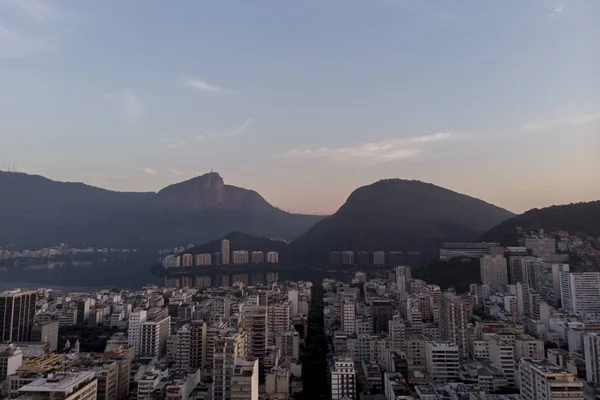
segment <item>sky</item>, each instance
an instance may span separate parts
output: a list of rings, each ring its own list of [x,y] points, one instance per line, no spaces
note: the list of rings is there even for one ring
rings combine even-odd
[[[301,0],[212,0],[130,0],[0,0],[0,170],[15,162],[19,170],[63,181],[79,181],[113,190],[156,191],[165,186],[215,169],[230,184],[256,190],[272,204],[292,212],[325,214],[335,212],[355,188],[386,178],[419,179],[476,197],[518,213],[534,207],[600,199],[600,0]]]

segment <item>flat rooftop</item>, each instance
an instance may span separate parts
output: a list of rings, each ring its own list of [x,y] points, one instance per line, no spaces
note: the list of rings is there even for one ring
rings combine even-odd
[[[94,371],[81,371],[83,372],[63,373],[56,373],[50,377],[37,379],[19,389],[19,392],[63,392],[85,381],[85,380],[94,378]]]

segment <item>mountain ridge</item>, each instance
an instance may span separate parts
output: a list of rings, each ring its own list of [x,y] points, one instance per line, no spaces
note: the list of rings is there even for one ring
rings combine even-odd
[[[356,189],[336,213],[323,219],[312,227],[304,234],[292,242],[291,247],[295,256],[307,258],[310,253],[322,261],[330,251],[348,250],[355,251],[419,251],[427,255],[433,255],[439,251],[439,245],[445,241],[475,240],[482,233],[506,219],[514,215],[509,211],[472,197],[428,183],[414,180],[394,179],[385,179]]]
[[[518,226],[527,231],[542,228],[548,232],[557,231],[567,231],[573,233],[578,232],[591,236],[600,237],[600,200],[595,201],[571,203],[562,205],[555,205],[543,208],[534,208],[504,221],[481,235],[480,240],[489,241],[498,241],[504,245],[516,245],[518,236],[516,228]]]
[[[0,245],[18,245],[39,246],[56,245],[64,242],[72,244],[107,247],[120,245],[137,246],[161,246],[203,242],[214,239],[232,231],[242,231],[259,236],[282,237],[289,240],[296,237],[322,217],[289,213],[273,206],[255,191],[225,184],[221,176],[213,172],[171,185],[158,192],[118,192],[79,183],[53,181],[42,176],[0,171],[0,189],[8,195],[0,196],[0,224],[7,228],[0,232]]]

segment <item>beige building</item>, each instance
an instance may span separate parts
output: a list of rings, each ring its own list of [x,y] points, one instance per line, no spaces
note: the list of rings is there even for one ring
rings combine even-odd
[[[230,263],[230,241],[224,238],[221,242],[221,264],[224,265],[229,265]]]
[[[268,398],[274,400],[288,400],[290,396],[290,373],[289,369],[276,367],[267,373],[266,378],[266,388],[265,393]]]
[[[234,266],[235,265],[245,265],[249,263],[249,254],[247,250],[238,250],[232,252],[232,257]]]
[[[515,343],[515,354],[517,362],[521,358],[544,359],[545,357],[544,341],[536,339],[530,336],[525,335],[517,339]]]
[[[279,261],[278,253],[276,252],[268,252],[266,255],[266,262],[269,263],[273,264],[277,264]]]
[[[513,341],[505,337],[499,336],[493,336],[488,340],[489,352],[489,359],[495,367],[503,370],[509,385],[515,385],[516,376],[515,347]]]
[[[488,285],[493,288],[499,288],[508,285],[508,267],[506,257],[486,255],[480,259],[480,271],[482,283],[484,285]]]
[[[546,360],[537,360],[526,358],[519,360],[519,386],[521,398],[523,400],[556,399],[567,400],[583,400],[583,393],[584,383],[576,378],[576,376],[557,366]]]
[[[472,307],[471,300],[465,297],[457,296],[447,291],[442,297],[440,311],[440,332],[443,340],[455,343],[458,346],[460,358],[464,358],[468,356],[469,332],[468,326],[470,317],[472,312]]]
[[[433,380],[438,380],[443,382],[459,380],[459,370],[460,364],[459,349],[457,345],[451,342],[446,342],[428,341],[426,344],[426,359],[427,371]]]
[[[259,400],[259,360],[249,361],[239,357],[235,359],[233,375],[231,377],[231,400]]]
[[[220,400],[231,399],[231,378],[234,371],[235,361],[238,356],[241,339],[236,332],[229,331],[222,331],[214,339],[213,368],[213,377],[212,400]]]

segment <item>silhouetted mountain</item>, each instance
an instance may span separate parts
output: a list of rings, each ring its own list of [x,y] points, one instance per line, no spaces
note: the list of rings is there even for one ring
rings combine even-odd
[[[333,215],[322,220],[291,244],[291,250],[296,258],[325,260],[330,251],[350,250],[355,252],[363,250],[368,251],[382,250],[387,251],[421,251],[427,257],[438,253],[439,245],[445,241],[463,241],[474,240],[483,232],[514,215],[508,211],[474,198],[424,182],[394,179],[381,181],[360,188],[354,191],[343,206]]]
[[[275,240],[264,237],[260,237],[238,232],[231,232],[223,237],[215,240],[195,247],[185,251],[184,253],[192,254],[221,252],[221,243],[222,239],[226,239],[230,241],[230,251],[242,250],[255,251],[262,251],[264,252],[275,251],[282,255],[286,255],[288,244],[280,240]]]
[[[109,191],[79,183],[66,183],[53,181],[40,176],[0,171],[0,245],[18,245],[35,247],[65,243],[72,245],[156,247],[205,242],[222,236],[232,231],[245,232],[259,236],[278,237],[290,240],[296,237],[322,218],[318,216],[291,214],[272,206],[256,192],[224,184],[223,179],[216,173],[210,173],[166,188],[157,193],[129,193]]]
[[[490,241],[498,241],[505,245],[513,245],[517,243],[518,236],[516,228],[520,227],[525,231],[529,231],[542,228],[547,232],[558,231],[567,231],[573,233],[581,233],[591,236],[600,237],[600,201],[594,201],[555,206],[539,209],[535,208],[524,213],[513,217],[501,223],[481,236],[481,240]]]

